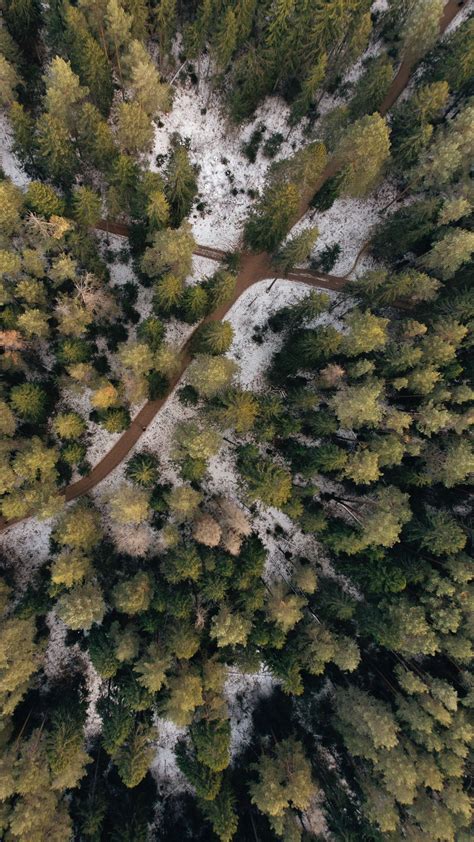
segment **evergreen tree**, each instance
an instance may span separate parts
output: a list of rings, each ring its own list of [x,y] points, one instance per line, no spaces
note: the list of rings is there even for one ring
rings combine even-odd
[[[177,228],[189,214],[197,191],[197,184],[195,170],[190,161],[186,147],[181,143],[176,143],[171,153],[166,173],[166,181],[165,194],[170,207],[170,212],[172,223]]]

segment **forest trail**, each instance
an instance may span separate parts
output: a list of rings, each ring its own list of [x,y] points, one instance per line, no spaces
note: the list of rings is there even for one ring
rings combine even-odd
[[[183,376],[192,358],[190,344],[198,325],[182,348],[179,372],[171,380],[166,395],[159,399],[147,402],[137,414],[125,432],[99,463],[84,477],[66,487],[64,493],[65,501],[69,502],[87,493],[102,481],[123,461],[157,413],[164,405]],[[262,280],[275,278],[275,272],[269,253],[243,252],[234,292],[231,300],[222,305],[205,318],[204,322],[221,320],[240,297],[249,287]],[[348,277],[338,277],[303,269],[294,271],[285,276],[279,272],[277,277],[319,288],[341,291],[349,282]],[[408,83],[414,65],[408,61],[403,61],[379,110],[383,116],[390,110]],[[326,181],[337,173],[339,168],[338,160],[332,158],[314,185],[302,197],[294,225],[307,212],[310,200]],[[444,32],[448,25],[466,4],[466,0],[447,0],[440,23],[440,35]],[[96,227],[111,234],[128,237],[129,229],[125,224],[101,219]],[[219,262],[226,254],[217,248],[197,245],[194,253]],[[0,517],[0,532],[24,520],[28,517],[7,521]]]

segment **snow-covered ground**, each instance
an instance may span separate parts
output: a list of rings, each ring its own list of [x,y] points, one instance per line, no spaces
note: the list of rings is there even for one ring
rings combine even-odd
[[[292,228],[291,237],[307,228],[315,226],[319,228],[319,235],[312,253],[312,258],[316,258],[325,247],[339,244],[341,248],[340,256],[330,272],[335,275],[343,275],[350,271],[361,248],[369,239],[376,225],[387,215],[394,212],[402,205],[395,201],[388,209],[386,215],[381,212],[396,196],[398,191],[393,183],[385,181],[378,189],[364,198],[338,198],[327,211],[320,213],[311,210]],[[364,254],[358,263],[354,277],[358,277],[364,272],[375,267],[375,262],[370,256]]]
[[[18,187],[26,188],[30,180],[11,150],[12,146],[12,131],[6,113],[0,109],[0,164],[6,176],[10,178]]]
[[[200,199],[207,204],[203,212],[193,211],[190,218],[195,238],[199,243],[216,246],[225,250],[232,250],[239,246],[243,222],[253,202],[248,190],[258,191],[263,188],[268,169],[272,162],[259,150],[255,164],[250,163],[241,150],[242,144],[248,141],[253,131],[263,123],[266,127],[264,142],[273,132],[279,132],[286,138],[289,132],[287,121],[289,109],[282,99],[276,97],[268,98],[257,110],[251,122],[244,126],[233,125],[226,116],[222,99],[215,93],[209,93],[208,85],[202,81],[199,90],[189,82],[176,87],[172,112],[161,117],[162,127],[156,130],[155,142],[150,163],[154,168],[156,156],[166,154],[169,149],[171,133],[178,132],[183,139],[189,139],[191,161],[199,167],[198,184]],[[304,142],[301,127],[292,131],[288,140],[284,142],[274,160],[279,160],[288,156]]]

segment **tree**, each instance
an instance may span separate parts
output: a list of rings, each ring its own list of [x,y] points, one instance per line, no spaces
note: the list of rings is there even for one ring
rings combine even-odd
[[[79,187],[74,191],[73,198],[73,209],[74,217],[79,226],[85,228],[94,227],[101,217],[102,213],[102,204],[100,196],[88,187]]]
[[[382,406],[379,400],[382,394],[383,386],[380,381],[374,380],[360,385],[348,386],[341,386],[330,400],[330,405],[334,410],[341,425],[348,428],[357,429],[365,425],[376,426],[380,422],[382,415]]]
[[[52,61],[45,76],[46,93],[44,100],[45,109],[53,118],[70,132],[74,131],[76,126],[78,106],[82,103],[88,93],[88,89],[81,86],[78,76],[72,71],[70,63],[57,55]]]
[[[118,489],[111,493],[109,500],[110,504],[110,514],[113,520],[121,524],[138,524],[144,522],[148,517],[150,512],[149,501],[149,494],[145,488],[139,488],[133,487],[124,482]]]
[[[277,267],[282,269],[284,274],[290,272],[295,266],[308,260],[310,256],[315,243],[319,235],[319,231],[317,227],[310,227],[298,234],[293,236],[288,242],[283,245],[274,257],[274,261]]]
[[[154,286],[154,292],[153,303],[154,309],[159,315],[168,316],[179,307],[182,297],[184,288],[184,284],[182,279],[171,273],[167,273],[158,280]]]
[[[209,426],[202,426],[195,422],[191,421],[183,421],[176,425],[175,432],[175,448],[172,454],[178,459],[183,459],[187,457],[195,460],[200,459],[208,460],[217,453],[221,445],[221,438],[220,434]]]
[[[86,504],[82,503],[78,503],[67,509],[60,517],[55,527],[54,536],[57,542],[74,550],[81,550],[87,552],[97,545],[101,539],[102,535],[100,527],[100,518],[98,512]]]
[[[471,256],[474,251],[474,233],[465,229],[458,228],[448,231],[436,242],[432,248],[423,258],[423,263],[427,268],[440,273],[443,279],[448,279],[452,277],[464,262],[469,261]]]
[[[170,719],[178,726],[183,727],[190,724],[195,709],[203,704],[202,683],[200,675],[191,667],[186,664],[186,666],[181,667],[178,673],[170,677],[168,683],[169,696],[164,709],[164,714],[166,718]]]
[[[83,418],[78,413],[72,412],[67,413],[60,413],[53,422],[54,429],[59,438],[67,440],[79,438],[86,430],[86,424]]]
[[[367,68],[357,84],[355,95],[351,100],[349,105],[350,113],[352,119],[359,119],[369,112],[372,113],[377,110],[383,101],[392,81],[394,73],[392,63],[387,55],[383,54],[373,59],[368,63]]]
[[[156,189],[150,194],[147,209],[147,215],[152,228],[160,229],[167,226],[169,219],[170,210],[168,201],[164,192],[160,189]]]
[[[49,333],[48,316],[36,307],[31,309],[27,310],[18,316],[17,323],[19,328],[24,335],[29,338],[36,336],[40,338],[46,338]]]
[[[386,344],[388,340],[388,335],[387,330],[389,323],[389,319],[375,316],[368,310],[364,312],[354,309],[345,317],[344,321],[350,332],[344,336],[341,347],[341,350],[346,356],[353,357],[374,351],[380,351]]]
[[[64,201],[52,187],[40,181],[31,181],[28,185],[25,197],[25,201],[26,205],[31,211],[47,218],[53,215],[61,216],[64,212]]]
[[[52,780],[52,788],[59,790],[75,788],[86,773],[86,765],[92,762],[92,758],[86,752],[84,748],[83,716],[79,708],[69,705],[67,709],[61,708],[54,711],[51,718],[52,728],[48,734],[47,741],[47,751]]]
[[[17,415],[24,420],[36,423],[41,423],[44,419],[46,414],[48,401],[47,395],[44,389],[36,383],[25,383],[12,387],[10,394],[10,401],[13,409]]]
[[[117,110],[117,126],[116,131],[118,143],[122,151],[131,155],[138,156],[143,155],[150,151],[154,137],[154,131],[152,123],[149,116],[138,101],[132,102],[123,102],[118,105]]]
[[[220,543],[221,535],[221,530],[217,521],[208,513],[204,513],[195,520],[193,530],[193,537],[197,542],[209,547],[215,547]]]
[[[170,207],[172,224],[176,227],[189,215],[197,190],[197,183],[195,169],[191,163],[186,147],[181,143],[176,143],[170,155],[166,175],[166,181],[165,194]]]
[[[199,284],[185,287],[180,303],[180,317],[185,321],[191,324],[201,320],[211,308],[209,306],[208,294],[202,285]]]
[[[211,321],[199,327],[193,336],[192,343],[192,348],[194,353],[217,355],[223,354],[228,351],[232,343],[234,332],[231,323],[227,321]]]
[[[258,763],[253,765],[258,779],[251,782],[249,787],[251,800],[268,818],[275,833],[284,838],[298,838],[285,836],[285,830],[295,815],[294,811],[304,810],[308,807],[315,792],[315,786],[312,781],[311,766],[304,752],[302,744],[294,738],[290,737],[275,744],[272,751],[267,754],[261,754]]]
[[[67,26],[67,39],[69,43],[69,48],[68,52],[73,70],[77,73],[82,83],[88,87],[91,99],[104,116],[108,115],[112,101],[113,91],[112,73],[106,54],[99,44],[89,31],[84,15],[79,9],[67,3],[63,8],[64,19]]]
[[[159,642],[153,641],[148,646],[144,654],[134,665],[134,672],[138,674],[138,684],[143,687],[150,693],[155,693],[159,691],[165,682],[166,674],[166,670],[170,667],[171,660],[162,647]]]
[[[244,232],[245,244],[254,251],[263,250],[273,252],[288,231],[297,214],[299,203],[298,191],[294,183],[276,184],[268,189],[258,201],[255,208],[249,216],[245,224]]]
[[[20,214],[23,204],[23,197],[21,191],[9,181],[5,179],[0,184],[0,233],[8,238],[18,230],[20,222]]]
[[[223,770],[230,764],[230,744],[231,732],[230,721],[227,719],[211,720],[202,719],[192,724],[190,731],[191,737],[198,761],[217,773]]]
[[[51,567],[51,579],[54,584],[59,585],[64,585],[67,589],[78,582],[82,582],[85,578],[91,574],[91,563],[89,558],[80,551],[63,550],[59,555],[54,558]]]
[[[265,505],[280,508],[290,499],[292,487],[292,480],[291,473],[285,468],[261,456],[258,448],[253,445],[248,445],[239,448],[237,465],[247,485],[252,499],[260,499]]]
[[[402,53],[405,59],[411,62],[416,62],[433,46],[438,38],[440,29],[440,22],[444,6],[443,0],[421,0],[413,4],[404,24],[401,35],[402,39]]]
[[[66,593],[59,598],[56,607],[57,614],[69,628],[75,630],[89,630],[94,623],[100,624],[105,613],[106,607],[100,587],[92,581],[86,581],[82,584],[76,584]]]
[[[192,517],[200,502],[202,495],[190,486],[185,485],[176,487],[168,494],[168,504],[172,513],[180,521],[188,520]]]
[[[67,186],[71,184],[78,169],[78,160],[71,140],[66,125],[53,114],[43,113],[39,118],[37,124],[37,137],[39,156],[47,174],[56,184]]]
[[[36,643],[36,624],[33,617],[23,618],[16,616],[11,616],[0,620],[0,709],[2,716],[6,717],[13,713],[27,691],[32,677],[39,667],[42,652],[41,646]]]
[[[136,725],[124,744],[119,747],[113,757],[119,776],[127,788],[134,788],[141,782],[147,773],[155,752],[152,742],[154,735],[153,729],[141,723]]]
[[[0,104],[4,107],[11,105],[16,98],[16,94],[15,89],[19,83],[19,78],[14,68],[4,55],[0,55]]]
[[[182,581],[197,581],[201,575],[202,569],[201,560],[197,552],[195,545],[180,545],[168,552],[163,561],[162,566],[162,571],[166,580],[172,584]],[[197,506],[193,506],[194,512]],[[191,488],[187,490],[193,491]]]
[[[180,228],[173,230],[159,231],[154,234],[152,247],[147,248],[142,259],[142,269],[150,278],[158,277],[167,272],[171,273],[182,281],[191,273],[192,265],[192,256],[195,246],[195,242],[188,223],[183,223]]]
[[[140,486],[147,488],[154,486],[158,480],[158,463],[154,454],[143,451],[135,454],[127,463],[126,468],[126,477]]]
[[[467,440],[455,436],[450,437],[439,443],[429,444],[422,454],[424,466],[421,477],[431,483],[440,482],[449,489],[461,482],[472,472],[474,459],[471,447]]]
[[[259,411],[258,401],[252,392],[234,388],[227,391],[219,396],[217,409],[213,413],[217,420],[218,424],[225,428],[231,427],[238,433],[245,433],[250,431],[253,427]]]
[[[228,605],[223,604],[211,622],[211,629],[210,633],[211,637],[216,639],[218,648],[237,645],[245,645],[251,629],[251,621],[238,612],[232,611]]]
[[[131,91],[134,99],[148,116],[153,119],[159,111],[169,111],[171,107],[171,89],[169,85],[160,82],[160,77],[149,56],[143,44],[135,39],[131,44],[126,57],[126,62],[128,66]]]
[[[447,126],[438,128],[433,142],[422,156],[419,164],[413,172],[412,184],[417,185],[423,185],[423,189],[434,187],[438,189],[458,178],[468,165],[472,157],[474,145],[474,129],[472,128],[474,115],[474,107],[467,103]]]
[[[153,584],[148,573],[141,571],[136,574],[130,579],[118,583],[114,588],[112,594],[113,601],[115,606],[119,611],[132,615],[147,611],[151,601],[153,593]]]
[[[236,47],[238,29],[236,16],[234,11],[230,6],[224,14],[216,32],[213,47],[213,51],[218,68],[222,71],[226,70]]]
[[[189,384],[195,388],[199,395],[205,398],[211,397],[228,388],[232,380],[237,373],[238,369],[238,365],[232,360],[222,357],[213,357],[203,354],[198,354],[188,368],[187,377]]]
[[[390,149],[389,132],[386,122],[377,112],[363,117],[351,125],[337,146],[335,156],[344,172],[343,185],[343,191],[350,196],[361,196],[366,194],[374,187],[378,180],[383,167],[388,158]]]
[[[307,599],[290,591],[289,587],[285,584],[280,582],[272,583],[270,595],[267,600],[267,609],[270,619],[278,625],[286,635],[300,620],[304,615],[302,610],[307,603]]]
[[[200,804],[200,808],[207,820],[211,823],[213,831],[222,842],[231,842],[237,830],[238,824],[238,817],[235,808],[235,803],[236,799],[230,786],[224,783],[216,796],[213,800],[201,800]]]
[[[232,299],[235,290],[236,278],[235,274],[229,271],[223,270],[218,270],[210,279],[206,281],[204,286],[207,296],[209,313],[222,305]]]

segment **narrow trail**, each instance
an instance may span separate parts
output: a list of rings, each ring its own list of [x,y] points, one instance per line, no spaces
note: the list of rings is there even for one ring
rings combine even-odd
[[[195,331],[203,323],[221,320],[245,291],[257,282],[275,277],[275,270],[268,252],[257,253],[243,252],[234,293],[231,299],[207,316],[195,329],[181,350],[180,369],[170,381],[168,391],[164,397],[146,403],[117,442],[87,475],[64,489],[65,501],[69,502],[87,493],[109,475],[124,459],[170,396],[183,376],[192,359],[190,348]],[[339,277],[304,269],[298,269],[285,275],[278,273],[278,278],[340,292],[349,282],[348,276]],[[408,83],[414,63],[403,61],[379,110],[383,116],[390,110]],[[339,162],[333,158],[328,163],[318,179],[302,197],[294,224],[304,216],[308,209],[310,200],[326,181],[339,171]],[[444,9],[440,24],[440,35],[466,4],[467,0],[449,0]],[[101,220],[96,227],[111,234],[128,237],[130,228],[123,223]],[[197,245],[194,254],[220,262],[225,256],[225,252],[213,247]],[[30,516],[8,521],[0,517],[0,533]]]

